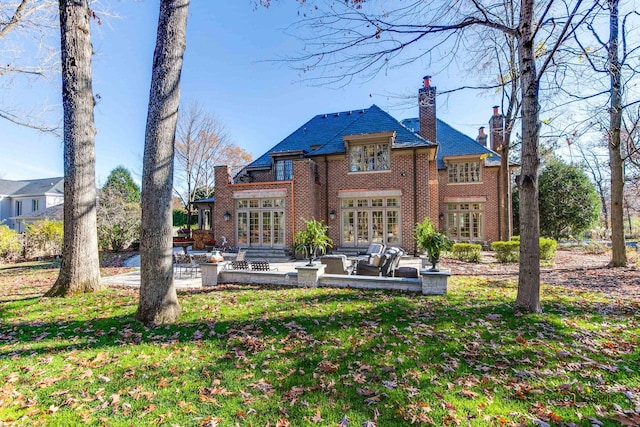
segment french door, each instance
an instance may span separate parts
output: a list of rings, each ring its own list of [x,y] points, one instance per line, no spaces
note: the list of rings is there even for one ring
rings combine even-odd
[[[341,246],[367,247],[370,243],[381,243],[389,245],[395,245],[400,244],[400,232],[399,222],[400,218],[397,199],[367,199],[351,200],[347,199],[342,201],[341,218]]]
[[[274,209],[275,204],[270,200],[264,200],[259,203],[252,200],[251,203],[243,203],[244,201],[239,202],[237,216],[236,230],[238,246],[265,247],[285,247],[285,223],[284,210],[280,209]]]

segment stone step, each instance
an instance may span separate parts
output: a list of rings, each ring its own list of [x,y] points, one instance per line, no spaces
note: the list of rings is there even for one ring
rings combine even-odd
[[[250,260],[267,260],[271,262],[285,262],[291,259],[288,250],[281,248],[262,248],[251,247],[247,248],[239,248],[239,250],[245,250],[246,252],[245,259]]]

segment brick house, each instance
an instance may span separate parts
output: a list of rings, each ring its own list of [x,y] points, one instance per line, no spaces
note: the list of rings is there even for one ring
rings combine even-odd
[[[227,166],[217,166],[215,172],[215,202],[212,207],[211,217],[216,239],[224,237],[232,247],[254,247],[290,248],[295,231],[303,227],[305,219],[315,218],[326,222],[335,248],[365,248],[374,241],[401,247],[415,253],[413,226],[428,216],[455,241],[489,242],[498,239],[498,179],[501,158],[495,151],[485,146],[487,137],[481,128],[477,142],[436,118],[435,87],[431,86],[429,77],[425,77],[419,92],[419,117],[400,122],[375,105],[366,109],[317,115],[246,167],[232,179]]]

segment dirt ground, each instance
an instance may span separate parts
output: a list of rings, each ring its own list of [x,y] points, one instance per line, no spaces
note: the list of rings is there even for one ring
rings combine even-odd
[[[568,286],[586,290],[595,290],[609,294],[614,298],[632,299],[640,302],[640,257],[637,252],[628,252],[629,258],[629,266],[624,268],[607,268],[611,256],[610,252],[602,254],[587,254],[580,250],[574,249],[558,248],[553,265],[541,267],[541,281],[546,284]],[[480,263],[466,263],[451,259],[446,259],[441,266],[451,269],[452,274],[489,276],[497,278],[512,278],[517,280],[518,274],[518,264],[503,264],[496,261],[493,252],[482,252],[482,258]]]

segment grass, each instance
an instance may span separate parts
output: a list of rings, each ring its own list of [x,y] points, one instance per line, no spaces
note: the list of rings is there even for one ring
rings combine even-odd
[[[340,289],[298,289],[238,285],[178,294],[183,311],[177,324],[153,329],[146,328],[132,318],[137,306],[137,290],[110,288],[103,292],[66,299],[40,298],[57,274],[56,264],[39,263],[0,270],[0,425],[93,425],[266,426],[344,425],[357,426],[447,425],[482,426],[538,425],[591,425],[594,419],[606,426],[633,425],[640,402],[640,313],[637,301],[611,300],[606,295],[543,285],[544,314],[518,316],[511,311],[516,289],[512,282],[473,277],[452,277],[447,297],[429,297],[402,293]]]

